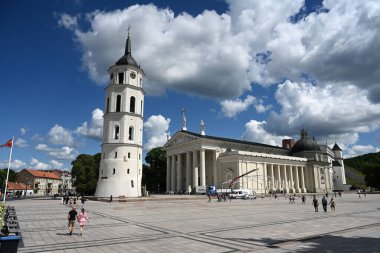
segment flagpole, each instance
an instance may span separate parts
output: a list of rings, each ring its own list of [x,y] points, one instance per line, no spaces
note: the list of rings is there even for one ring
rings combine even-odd
[[[10,151],[9,160],[7,173],[6,180],[5,188],[4,192],[3,203],[5,203],[6,196],[7,190],[8,181],[9,175],[10,166],[12,153],[13,148],[13,144],[14,136],[12,138],[12,143]]]

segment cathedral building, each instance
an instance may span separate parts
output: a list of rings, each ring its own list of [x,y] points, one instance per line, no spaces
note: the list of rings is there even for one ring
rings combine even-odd
[[[336,143],[332,149],[327,146],[320,147],[314,138],[310,138],[306,129],[301,130],[301,139],[296,142],[292,140],[283,140],[283,147],[206,135],[204,129],[204,123],[201,121],[201,130],[199,134],[187,131],[185,124],[181,130],[177,132],[164,146],[167,158],[167,192],[187,192],[204,190],[206,186],[213,185],[220,189],[228,188],[232,179],[242,176],[232,188],[239,188],[250,189],[258,193],[280,192],[291,193],[322,193],[346,189],[342,152]]]
[[[131,40],[128,32],[128,37],[126,41],[125,53],[114,65],[109,68],[109,84],[105,89],[106,96],[105,101],[105,109],[103,128],[103,139],[98,181],[95,196],[98,197],[110,197],[111,195],[115,197],[141,197],[142,160],[142,144],[144,91],[142,86],[144,75],[143,71],[132,56],[131,49]]]

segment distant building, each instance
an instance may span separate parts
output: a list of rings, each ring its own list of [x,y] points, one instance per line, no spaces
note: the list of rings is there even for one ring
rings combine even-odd
[[[31,185],[33,190],[33,195],[40,195],[38,196],[46,195],[50,195],[59,194],[60,186],[62,183],[62,179],[54,173],[46,171],[41,171],[30,169],[24,169],[18,173],[17,181],[23,183],[27,185]]]
[[[9,194],[9,196],[23,196],[27,195],[28,196],[33,195],[33,188],[29,185],[21,183],[15,182],[8,182],[7,189],[7,194]]]
[[[283,141],[283,147],[205,135],[204,130],[197,134],[183,129],[170,138],[164,146],[167,158],[167,192],[188,192],[200,188],[204,188],[208,185],[214,185],[218,188],[228,188],[232,179],[242,176],[233,187],[250,189],[258,193],[278,192],[293,193],[322,193],[345,189],[345,180],[342,153],[336,143],[333,149],[326,146],[322,149],[314,138],[309,138],[306,128],[301,131],[301,139],[296,142],[290,139]],[[255,169],[255,171],[246,175],[245,174]]]
[[[59,192],[61,195],[65,195],[76,194],[76,190],[74,186],[73,188],[72,181],[72,177],[71,173],[67,171],[63,171],[58,169],[50,171],[60,177],[62,180],[62,184],[60,185]]]

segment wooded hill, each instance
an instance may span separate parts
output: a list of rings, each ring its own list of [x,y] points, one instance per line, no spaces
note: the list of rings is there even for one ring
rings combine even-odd
[[[363,174],[367,187],[374,187],[380,190],[380,152],[376,153],[371,153],[351,158],[345,159],[344,160],[346,171],[346,178],[351,178],[355,183],[362,173]],[[357,176],[350,176],[350,171],[352,174]],[[360,173],[355,173],[355,170],[359,172]],[[350,166],[352,169],[354,170],[350,170]],[[351,182],[346,182],[349,184]]]

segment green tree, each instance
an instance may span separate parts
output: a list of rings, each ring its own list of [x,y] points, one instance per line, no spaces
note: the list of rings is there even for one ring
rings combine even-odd
[[[160,146],[149,151],[146,156],[145,160],[148,165],[144,164],[143,166],[142,185],[146,185],[148,191],[155,192],[165,192],[166,188],[166,152]]]
[[[7,169],[0,169],[0,186],[2,190],[3,193],[5,188],[5,184],[7,173]],[[17,178],[17,172],[13,171],[15,170],[10,169],[9,172],[9,179],[8,177],[9,182],[16,182]]]
[[[100,153],[94,154],[96,155],[80,154],[72,163],[72,171],[73,185],[76,189],[77,193],[82,193],[86,195],[93,195],[96,189],[99,172],[100,158]]]

